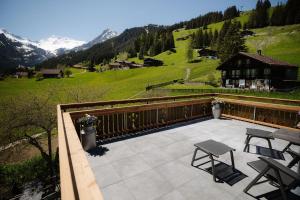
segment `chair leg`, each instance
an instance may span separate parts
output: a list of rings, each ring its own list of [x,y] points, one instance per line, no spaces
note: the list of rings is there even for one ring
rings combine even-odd
[[[269,148],[272,152],[272,149],[273,151],[272,146],[270,139],[267,139]]]
[[[249,144],[250,140],[252,137],[248,135],[245,141],[245,146],[243,151],[246,152],[246,151],[249,152]]]
[[[216,183],[217,182],[215,172],[214,159],[212,155],[210,154],[209,156],[211,160],[212,170],[213,179]]]
[[[282,196],[284,200],[287,200],[286,192],[285,191],[282,180],[280,175],[279,170],[274,170],[276,174],[278,182],[279,182],[279,185]]]
[[[300,158],[294,157],[290,163],[289,163],[287,167],[290,168],[291,168],[300,161]]]
[[[282,153],[286,152],[292,144],[291,141],[282,151]]]
[[[194,163],[198,149],[197,147],[194,152],[193,157],[191,162],[191,166],[194,166]]]
[[[255,185],[256,185],[257,181],[262,177],[264,176],[264,174],[271,168],[268,166],[258,174],[249,184],[243,191],[246,193]]]

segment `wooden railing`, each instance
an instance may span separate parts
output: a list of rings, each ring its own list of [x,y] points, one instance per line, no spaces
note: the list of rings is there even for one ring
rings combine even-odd
[[[70,114],[74,123],[79,131],[77,119],[87,114],[93,115],[98,117],[97,126],[97,135],[100,140],[103,140],[127,136],[128,134],[137,133],[141,131],[165,126],[179,122],[186,121],[198,118],[204,117],[211,116],[211,98],[205,98],[205,99],[185,101],[172,102],[166,103],[158,103],[147,105],[142,105],[109,109],[88,110],[71,112]]]
[[[261,103],[246,101],[236,100],[224,99],[225,104],[224,104],[222,112],[223,116],[247,121],[277,128],[290,128],[295,129],[300,121],[300,106],[277,105],[275,104]]]
[[[93,173],[79,140],[77,119],[81,117],[85,114],[90,114],[98,117],[97,126],[97,135],[98,139],[103,141],[115,138],[123,137],[134,134],[138,134],[145,130],[162,127],[181,122],[207,117],[211,117],[211,102],[214,97],[220,97],[225,103],[223,109],[223,116],[278,128],[288,128],[295,129],[297,124],[300,120],[299,112],[300,110],[300,101],[296,100],[275,99],[235,95],[213,94],[202,94],[200,95],[188,95],[176,97],[166,97],[143,99],[124,100],[118,101],[94,102],[57,105],[57,111],[60,167],[61,197],[63,200],[76,199],[103,199],[101,192],[97,184]]]
[[[60,177],[61,199],[64,200],[90,199],[99,200],[103,200],[103,197],[97,184],[93,173],[80,142],[72,120],[69,113],[65,113],[61,112],[61,108],[59,104],[57,107],[58,133],[59,147],[59,161]]]

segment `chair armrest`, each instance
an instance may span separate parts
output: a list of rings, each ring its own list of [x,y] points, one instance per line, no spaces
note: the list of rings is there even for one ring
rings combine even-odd
[[[270,158],[263,157],[259,157],[259,159],[265,162],[272,168],[278,170],[283,173],[284,173],[289,176],[293,178],[298,181],[300,181],[300,175],[295,172],[289,168],[274,160]]]

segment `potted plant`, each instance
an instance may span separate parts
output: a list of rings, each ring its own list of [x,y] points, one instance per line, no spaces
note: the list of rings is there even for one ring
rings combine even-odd
[[[221,115],[222,107],[222,106],[224,103],[223,101],[217,98],[216,98],[211,102],[212,106],[212,113],[215,119],[219,119]]]
[[[85,115],[85,116],[79,119],[78,122],[80,125],[80,137],[83,148],[83,149],[87,151],[91,149],[96,147],[96,130],[95,126],[97,119],[97,117],[86,114]]]

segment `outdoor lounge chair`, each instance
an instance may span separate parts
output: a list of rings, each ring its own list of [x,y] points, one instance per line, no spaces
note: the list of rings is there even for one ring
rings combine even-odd
[[[248,191],[255,185],[257,185],[265,182],[270,181],[274,184],[272,185],[279,187],[281,195],[284,200],[287,200],[287,194],[289,190],[296,188],[294,187],[300,186],[300,175],[289,168],[274,160],[270,158],[263,157],[259,157],[260,160],[250,162],[247,164],[259,173],[250,183],[244,190],[244,192],[249,194]],[[267,178],[266,179],[266,180],[259,182],[258,181],[263,177]]]

